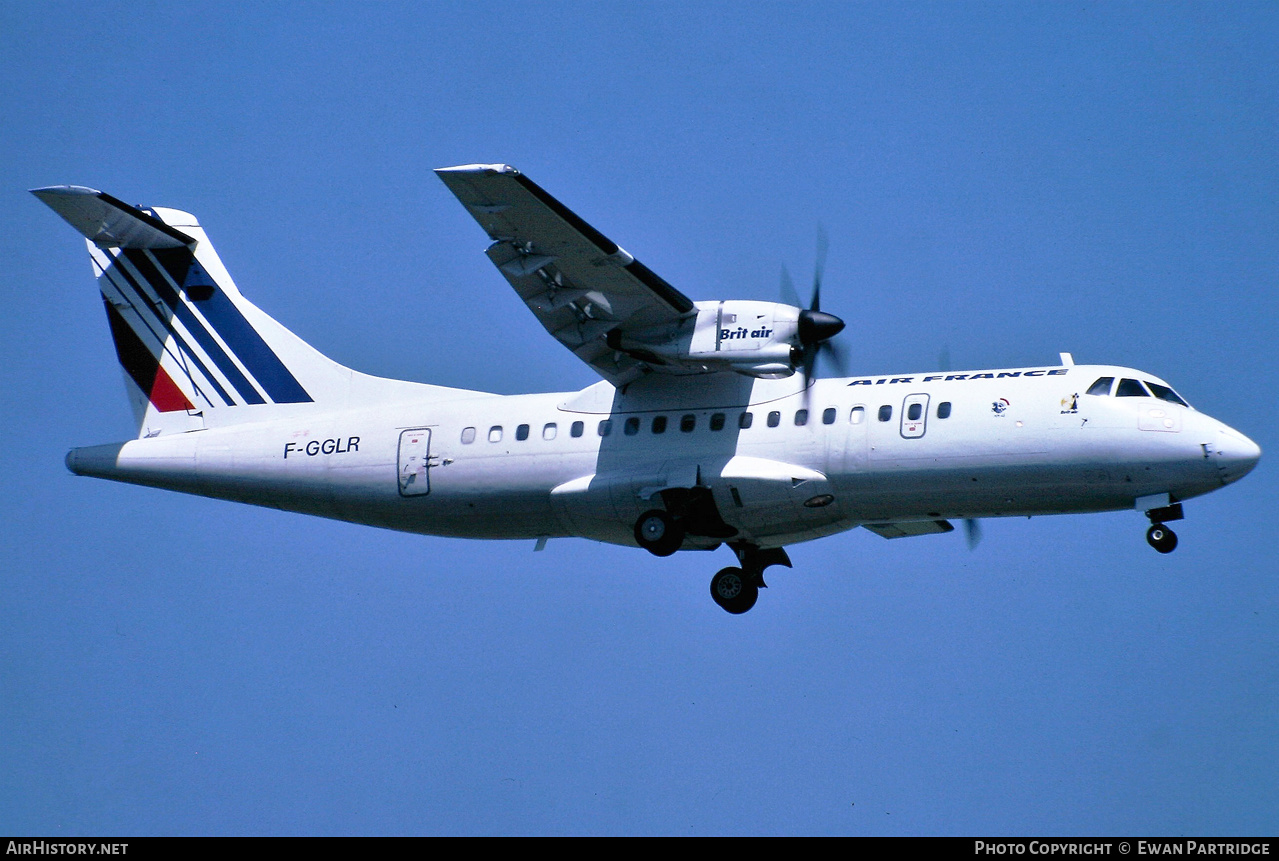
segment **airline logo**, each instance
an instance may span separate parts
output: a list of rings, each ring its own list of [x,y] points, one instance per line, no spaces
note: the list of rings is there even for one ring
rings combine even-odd
[[[156,410],[163,412],[249,404],[313,402],[311,396],[188,249],[106,249],[90,247],[119,360],[130,377],[148,397]]]

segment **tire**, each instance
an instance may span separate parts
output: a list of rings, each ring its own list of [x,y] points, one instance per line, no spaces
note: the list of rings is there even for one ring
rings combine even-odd
[[[1162,524],[1153,524],[1147,532],[1147,541],[1154,549],[1161,553],[1166,554],[1173,552],[1177,546],[1178,540],[1176,534],[1170,529]]]
[[[741,568],[729,567],[720,570],[712,579],[710,589],[713,600],[722,608],[732,614],[741,614],[750,610],[755,604],[758,598],[758,586],[747,579]]]
[[[660,557],[669,556],[679,549],[684,539],[684,530],[667,512],[657,509],[644,512],[637,520],[634,529],[634,536],[639,546]]]

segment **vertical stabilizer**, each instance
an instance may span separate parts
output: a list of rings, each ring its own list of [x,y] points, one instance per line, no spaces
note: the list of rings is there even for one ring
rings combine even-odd
[[[353,377],[371,380],[329,360],[242,296],[194,216],[173,209],[139,209],[99,191],[74,185],[32,190],[34,194],[85,236],[141,437],[263,419],[267,407],[293,407],[348,399]]]

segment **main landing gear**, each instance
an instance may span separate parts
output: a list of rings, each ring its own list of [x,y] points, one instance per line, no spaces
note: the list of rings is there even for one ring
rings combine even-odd
[[[1160,553],[1167,554],[1173,552],[1177,546],[1178,540],[1175,532],[1165,525],[1166,521],[1182,520],[1184,516],[1181,503],[1174,503],[1168,506],[1149,510],[1146,513],[1152,524],[1148,530],[1146,537],[1149,544]]]
[[[681,548],[689,535],[719,540],[730,539],[738,532],[721,519],[710,495],[704,488],[667,490],[662,495],[668,509],[651,509],[640,515],[634,526],[634,537],[639,546],[660,557],[669,556]],[[730,614],[742,614],[751,609],[757,601],[759,589],[764,587],[763,570],[773,565],[792,566],[784,548],[762,549],[752,544],[729,540],[729,545],[737,557],[739,565],[721,569],[712,579],[710,589],[713,600]]]

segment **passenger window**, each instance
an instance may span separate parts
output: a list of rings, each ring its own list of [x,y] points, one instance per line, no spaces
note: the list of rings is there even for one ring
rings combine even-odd
[[[1169,387],[1154,383],[1149,381],[1145,381],[1147,386],[1157,398],[1173,403],[1188,407],[1190,406]]]
[[[624,425],[624,431],[625,435],[632,436],[636,435],[639,431],[640,421],[639,417],[632,416],[627,419]]]
[[[891,421],[893,409],[891,405],[882,405],[878,411],[878,420],[881,422],[886,422]]]
[[[520,442],[528,439],[530,429],[528,424],[522,424],[517,427],[516,438]]]
[[[660,415],[653,418],[651,426],[651,430],[653,434],[661,434],[665,432],[667,424],[667,420],[666,416]]]
[[[557,423],[549,423],[544,426],[542,434],[544,440],[554,440],[557,434]]]
[[[753,422],[753,414],[749,412],[742,412],[739,417],[738,423],[739,429],[747,429],[751,427]]]
[[[850,424],[857,425],[863,423],[865,419],[865,406],[855,406],[850,413]]]
[[[488,433],[488,438],[489,442],[494,443],[501,441],[503,434],[503,430],[502,426],[492,426]]]
[[[710,430],[715,431],[719,431],[723,429],[725,425],[725,421],[726,417],[724,413],[714,413],[710,419]]]
[[[1109,394],[1111,386],[1114,381],[1114,377],[1101,377],[1093,383],[1086,392],[1088,395],[1105,396]]]
[[[774,428],[780,425],[780,411],[770,411],[767,417],[767,427]]]
[[[1149,394],[1138,380],[1123,378],[1120,382],[1116,390],[1116,397],[1148,397]]]
[[[836,408],[831,407],[824,410],[822,420],[824,424],[829,425],[835,422],[837,414]]]
[[[573,438],[580,438],[584,432],[584,422],[580,421],[576,421],[572,423],[570,431]]]
[[[950,418],[952,405],[951,402],[942,402],[938,404],[937,413],[937,417],[940,419]]]
[[[462,430],[461,439],[462,444],[469,444],[473,443],[476,437],[476,427],[467,427]]]
[[[923,405],[920,403],[912,403],[908,408],[908,421],[918,421],[922,415]]]
[[[611,419],[600,420],[597,430],[598,435],[601,437],[608,437],[611,433],[613,423]]]
[[[688,433],[694,431],[696,424],[696,415],[688,414],[681,417],[680,428],[681,432]]]
[[[794,424],[797,426],[805,426],[808,419],[808,409],[801,409],[796,411],[794,418]]]

